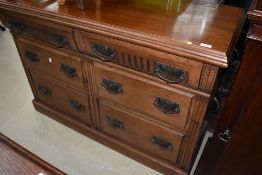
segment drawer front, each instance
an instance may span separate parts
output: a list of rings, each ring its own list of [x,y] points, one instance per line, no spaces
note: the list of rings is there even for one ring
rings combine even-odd
[[[76,30],[75,35],[76,40],[76,44],[78,48],[82,53],[90,55],[100,60],[104,61],[108,61],[145,73],[154,76],[158,77],[159,81],[163,81],[169,83],[170,85],[175,84],[179,84],[184,86],[191,87],[197,89],[198,87],[201,74],[202,67],[202,63],[187,59],[177,56],[161,52],[151,49],[124,42],[110,38],[105,37],[86,32]]]
[[[99,107],[101,127],[104,132],[123,141],[127,143],[138,147],[143,150],[155,155],[173,162],[176,162],[177,157],[183,135],[179,133],[163,128],[154,124],[141,119],[132,114],[125,112],[122,110],[104,103],[100,103]]]
[[[191,103],[194,96],[191,94],[171,88],[159,84],[143,78],[133,75],[121,71],[98,63],[94,63],[95,67],[96,79],[97,92],[98,96],[109,99],[111,101],[122,104],[124,106],[133,110],[140,112],[172,126],[183,128],[183,129],[187,127],[188,115]]]
[[[56,79],[65,83],[70,86],[77,88],[84,91],[84,80],[81,65],[81,59],[79,58],[63,52],[61,52],[49,47],[35,43],[31,41],[20,38],[19,37],[18,42],[17,41],[22,60],[25,64],[25,66],[31,69],[34,69],[40,72],[55,78]]]
[[[65,113],[77,121],[81,122],[81,123],[86,125],[90,125],[92,124],[91,120],[90,109],[89,101],[89,97],[78,93],[59,84],[58,84],[51,80],[47,77],[43,75],[33,71],[30,71],[36,93],[36,98],[43,102],[56,108],[62,112]]]
[[[37,19],[34,20],[29,18],[27,20],[21,19],[20,18],[15,16],[16,17],[4,16],[3,21],[8,28],[9,28],[11,32],[18,35],[25,36],[39,40],[45,42],[58,48],[64,48],[77,51],[72,31],[73,31],[71,28],[48,22]]]

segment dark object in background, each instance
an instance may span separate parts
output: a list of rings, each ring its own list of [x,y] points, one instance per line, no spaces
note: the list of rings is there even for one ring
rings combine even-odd
[[[230,57],[230,62],[228,68],[224,69],[221,70],[218,90],[209,104],[208,111],[208,116],[207,114],[206,119],[208,122],[208,130],[212,132],[213,132],[218,120],[220,116],[220,113],[223,108],[228,97],[232,89],[232,85],[235,79],[235,77],[243,57],[244,52],[246,45],[246,37],[248,32],[250,28],[250,22],[246,19],[234,51],[232,55]],[[222,4],[226,5],[239,7],[244,9],[246,14],[251,4],[252,0],[225,0],[221,2],[223,3]]]
[[[262,47],[262,18],[260,15],[262,12],[261,8],[262,4],[261,0],[255,0],[247,14],[248,19],[251,23],[249,32],[247,35],[245,44],[244,55],[239,70],[238,74],[234,83],[232,92],[229,97],[219,119],[217,126],[215,129],[214,136],[208,140],[206,148],[204,150],[194,175],[244,175],[248,174],[257,175],[261,175],[261,165],[262,145],[260,137],[262,133],[262,127],[261,129],[262,119],[261,120],[262,112],[261,108],[262,104],[262,61],[261,59],[262,55],[261,51]]]
[[[1,31],[5,31],[6,30],[5,27],[4,27],[0,25],[0,29]]]
[[[76,3],[77,8],[81,9],[82,10],[87,10],[87,0],[77,0]]]
[[[225,3],[223,4],[227,5],[240,7],[245,9],[245,11],[247,11],[249,7],[251,2],[253,1],[251,0],[225,0]]]

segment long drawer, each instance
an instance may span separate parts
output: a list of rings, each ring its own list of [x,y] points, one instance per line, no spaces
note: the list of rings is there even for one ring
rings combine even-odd
[[[144,120],[132,114],[102,102],[99,102],[100,119],[102,131],[127,143],[138,147],[143,150],[148,152],[152,154],[176,163],[177,158],[179,150],[183,136],[183,134],[170,130]]]
[[[198,88],[201,74],[202,67],[202,63],[184,58],[178,56],[165,53],[144,47],[132,44],[111,38],[83,31],[75,30],[74,32],[77,46],[81,53],[90,55],[96,58],[104,61],[108,61],[126,67],[154,76],[158,77],[160,81],[166,82],[170,84],[178,84],[189,87]]]
[[[35,42],[21,38],[20,37],[17,41],[21,57],[26,67],[39,71],[58,80],[63,82],[68,85],[84,91],[85,88],[84,83],[83,73],[81,65],[81,58],[65,53]]]
[[[90,109],[90,101],[89,96],[86,96],[75,91],[64,86],[59,84],[53,80],[50,79],[50,78],[43,75],[34,71],[30,71],[36,93],[36,98],[42,102],[54,107],[59,110],[66,114],[77,121],[80,122],[85,125],[91,125],[92,123]]]
[[[94,63],[95,67],[97,94],[99,96],[122,105],[128,108],[139,112],[147,115],[167,124],[171,125],[173,127],[178,127],[184,129],[186,129],[188,121],[188,116],[190,109],[191,104],[194,97],[194,94],[193,94],[165,86],[159,84],[141,77],[136,76],[102,64],[98,63]]]
[[[37,19],[37,20],[28,17],[26,20],[25,18],[21,19],[17,14],[11,14],[13,15],[3,17],[3,23],[9,28],[12,33],[21,36],[32,38],[49,44],[58,48],[64,48],[77,51],[77,49],[74,40],[73,33],[73,29],[70,27],[53,23],[42,20]]]

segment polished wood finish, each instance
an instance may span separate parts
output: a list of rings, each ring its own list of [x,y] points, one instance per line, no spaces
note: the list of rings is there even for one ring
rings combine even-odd
[[[220,68],[227,67],[242,24],[242,14],[241,9],[216,4],[214,0],[198,1],[177,1],[171,5],[159,0],[154,2],[133,0],[123,1],[106,0],[96,1],[88,1],[88,11],[82,11],[77,9],[74,2],[69,2],[65,5],[59,7],[57,3],[53,1],[35,3],[30,0],[20,2],[0,0],[0,17],[12,33],[35,98],[33,102],[36,109],[41,112],[94,139],[165,174],[188,174],[194,158],[210,96],[214,89]],[[52,57],[53,63],[49,64]]]
[[[45,174],[46,175],[65,175],[65,173],[59,170],[33,154],[10,139],[1,133],[0,134],[0,174],[3,175],[24,174],[31,175],[35,175],[41,173]]]
[[[262,133],[261,126],[262,122],[261,118],[262,114],[261,106],[262,106],[262,57],[261,51],[262,47],[262,28],[261,23],[262,19],[257,10],[262,6],[262,2],[254,0],[250,10],[248,13],[248,18],[251,23],[250,30],[247,36],[247,41],[242,63],[238,74],[234,83],[232,92],[229,97],[224,108],[220,119],[216,128],[214,137],[210,141],[203,155],[195,174],[198,175],[213,175],[211,174],[220,175],[227,175],[236,174],[240,175],[251,174],[257,175],[261,174],[261,164],[260,160],[262,154],[261,141],[260,137]],[[232,138],[227,142],[222,141],[217,135],[227,129],[230,131],[229,136]]]
[[[242,13],[241,9],[221,5],[217,6],[217,0],[195,1],[190,0],[184,1],[180,0],[173,3],[173,5],[167,4],[163,1],[156,1],[155,4],[149,1],[133,0],[124,1],[108,0],[103,0],[99,1],[93,0],[89,0],[89,9],[86,13],[75,7],[75,2],[70,2],[64,6],[58,6],[57,2],[51,1],[45,4],[39,3],[34,3],[34,1],[9,1],[1,0],[1,7],[2,11],[11,10],[18,12],[27,16],[27,18],[35,17],[59,24],[72,26],[72,27],[109,36],[113,38],[143,45],[154,49],[168,52],[174,54],[191,58],[192,59],[225,67],[227,66],[231,52],[229,48],[233,48],[235,42],[231,42],[234,37],[235,33],[238,29],[239,19]],[[212,45],[211,49],[200,46],[201,43],[205,44]],[[119,16],[124,16],[124,18],[119,18]]]

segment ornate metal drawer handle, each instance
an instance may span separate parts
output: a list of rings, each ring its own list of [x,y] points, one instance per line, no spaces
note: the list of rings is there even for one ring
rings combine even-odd
[[[114,49],[106,46],[105,45],[97,44],[93,44],[92,47],[92,54],[97,58],[103,61],[110,61],[114,59],[115,59],[116,55],[116,53]]]
[[[28,59],[30,62],[34,63],[35,62],[39,62],[39,59],[37,53],[32,52],[27,50],[25,50],[24,57]]]
[[[57,47],[64,47],[68,42],[68,41],[67,37],[60,34],[58,34],[53,32],[49,32],[48,35],[48,39],[49,43],[50,43],[56,46]]]
[[[52,94],[50,89],[47,88],[43,86],[40,85],[38,86],[38,90],[42,95],[46,96],[50,96]]]
[[[78,102],[74,100],[70,100],[69,103],[70,106],[74,109],[79,112],[83,112],[85,109],[85,107],[81,104]]]
[[[154,102],[154,106],[160,111],[166,114],[170,114],[179,113],[180,111],[180,109],[179,104],[173,101],[159,97],[156,97]]]
[[[181,82],[185,80],[186,78],[186,72],[183,70],[179,68],[165,64],[159,63],[158,62],[155,71],[156,75],[161,79],[168,83],[176,84]]]
[[[11,21],[10,24],[10,31],[15,33],[20,34],[25,31],[25,25],[23,23],[15,21]]]
[[[122,84],[115,82],[114,81],[103,78],[102,81],[101,86],[107,91],[112,94],[118,94],[123,93],[123,91]]]
[[[164,139],[156,136],[153,136],[151,139],[151,141],[153,144],[158,146],[161,150],[165,150],[172,151],[173,149],[173,145]]]
[[[60,70],[69,78],[72,78],[77,77],[77,72],[75,68],[70,67],[70,66],[65,64],[61,64],[60,66]]]
[[[108,123],[111,127],[118,129],[124,129],[124,123],[121,121],[112,117],[108,116],[107,116],[105,120],[107,124]]]

